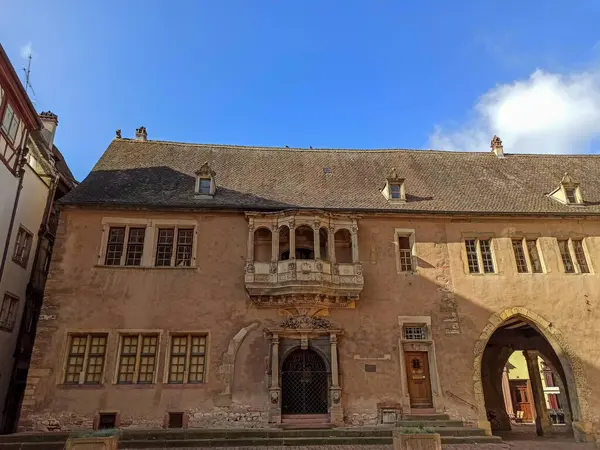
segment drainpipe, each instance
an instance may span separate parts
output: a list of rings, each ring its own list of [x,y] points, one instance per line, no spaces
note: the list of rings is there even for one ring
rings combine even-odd
[[[17,167],[19,179],[17,190],[13,207],[6,240],[1,262],[0,265],[0,283],[3,276],[6,260],[8,254],[13,227],[21,192],[23,185],[25,171],[24,166],[29,149],[24,147]],[[25,141],[28,133],[25,133]]]

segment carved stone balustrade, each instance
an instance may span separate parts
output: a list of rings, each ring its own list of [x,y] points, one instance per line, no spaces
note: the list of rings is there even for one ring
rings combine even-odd
[[[249,226],[247,262],[245,268],[245,284],[252,301],[259,306],[267,307],[296,306],[301,305],[346,307],[358,299],[364,285],[362,265],[359,261],[357,235],[358,231],[357,216],[334,215],[321,212],[284,212],[282,213],[248,213]]]

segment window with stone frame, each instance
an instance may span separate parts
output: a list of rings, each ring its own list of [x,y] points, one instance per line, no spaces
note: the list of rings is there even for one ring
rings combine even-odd
[[[590,267],[584,247],[583,238],[576,239],[570,238],[568,239],[558,239],[557,241],[565,273],[574,273],[585,274],[590,273]]]
[[[5,293],[4,297],[0,306],[0,329],[7,331],[12,331],[15,323],[17,310],[19,302],[19,298],[15,296],[8,293]]]
[[[542,273],[543,271],[541,256],[538,250],[537,243],[537,239],[526,239],[526,245],[529,257],[532,273]]]
[[[121,265],[121,262],[123,253],[126,229],[126,227],[110,227],[109,232],[105,260],[105,265]]]
[[[23,267],[27,267],[28,262],[32,246],[33,240],[33,234],[26,229],[22,226],[20,226],[17,234],[13,256],[13,261],[22,266]]]
[[[126,256],[125,265],[130,266],[141,266],[143,252],[146,228],[144,227],[130,227],[128,234],[127,249]]]
[[[205,365],[207,338],[206,334],[173,334],[171,338],[169,353],[168,383],[173,384],[183,384],[204,383],[205,379],[206,363]]]
[[[406,340],[427,340],[427,326],[424,324],[404,324],[403,337]]]
[[[576,272],[569,247],[568,239],[562,239],[558,240],[558,244],[565,273],[574,273]]]
[[[492,251],[491,239],[467,239],[465,242],[465,246],[469,273],[475,274],[480,273],[494,273],[495,271],[493,256]]]
[[[120,336],[119,355],[119,363],[117,377],[117,384],[149,384],[154,383],[158,348],[158,334],[125,334]]]
[[[102,378],[104,369],[107,339],[108,335],[104,333],[93,333],[89,334],[69,334],[64,382],[66,384],[102,384]]]

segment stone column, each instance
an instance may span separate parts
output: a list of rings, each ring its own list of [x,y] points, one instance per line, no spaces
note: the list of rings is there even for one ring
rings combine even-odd
[[[331,332],[330,337],[331,368],[330,406],[330,419],[333,424],[343,425],[344,421],[343,416],[343,410],[341,404],[341,389],[339,385],[339,370],[338,365],[337,342],[337,335]]]
[[[503,370],[502,379],[502,390],[507,414],[508,414],[509,418],[514,418],[514,410],[511,397],[509,377],[508,376],[508,370],[505,365]]]
[[[319,232],[320,228],[320,224],[319,222],[315,222],[313,229],[314,235],[314,245],[313,243],[314,249],[314,259],[321,259],[320,250],[320,236]]]
[[[277,334],[273,334],[271,342],[271,385],[269,389],[269,401],[270,405],[269,410],[269,423],[281,423],[281,390],[279,384],[279,337]]]
[[[248,226],[248,230],[247,251],[247,261],[251,263],[254,259],[254,227],[252,219]]]
[[[352,253],[352,259],[353,263],[357,263],[359,262],[358,241],[358,229],[355,225],[351,230]]]
[[[295,240],[295,226],[294,222],[290,222],[289,227],[289,248],[290,246],[289,253],[289,259],[292,260],[296,259],[295,256],[296,245]]]
[[[539,352],[535,350],[528,350],[523,351],[527,364],[535,409],[536,416],[535,420],[537,436],[543,436],[552,432],[552,423],[548,411],[545,399],[539,366]]]
[[[272,252],[271,261],[276,263],[279,259],[279,229],[277,224],[272,225]]]
[[[329,256],[329,260],[332,264],[336,262],[335,249],[335,235],[333,226],[329,226],[331,227],[328,227],[328,236]]]

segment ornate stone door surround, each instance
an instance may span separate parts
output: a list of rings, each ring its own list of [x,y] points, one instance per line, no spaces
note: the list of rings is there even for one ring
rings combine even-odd
[[[341,398],[342,390],[339,384],[339,373],[337,347],[338,336],[342,335],[342,330],[331,325],[330,321],[321,317],[311,317],[307,315],[289,316],[278,327],[265,329],[265,337],[271,341],[271,351],[270,366],[271,374],[269,390],[269,423],[281,424],[281,377],[280,370],[281,366],[279,345],[280,339],[295,340],[300,344],[295,348],[308,349],[310,340],[328,335],[330,346],[330,365],[331,379],[329,390],[328,410],[331,423],[343,426],[343,409],[341,405]]]
[[[400,329],[399,346],[400,376],[401,380],[402,392],[401,402],[404,413],[410,413],[411,411],[407,377],[407,369],[405,359],[405,352],[427,352],[428,357],[432,394],[432,399],[433,407],[436,412],[443,412],[442,403],[442,396],[436,359],[434,342],[432,338],[431,327],[431,316],[398,316],[398,321]],[[425,332],[424,336],[415,335],[411,336],[406,333],[408,327],[423,327]]]

